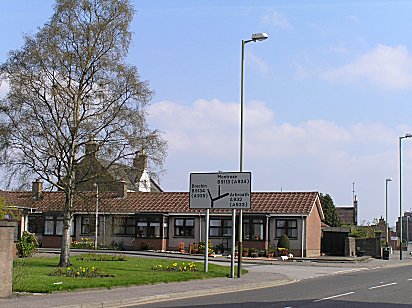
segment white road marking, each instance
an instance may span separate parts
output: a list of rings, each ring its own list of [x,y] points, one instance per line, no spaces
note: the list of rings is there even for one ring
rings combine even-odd
[[[389,286],[398,284],[395,282],[393,283],[391,283],[383,285],[376,286],[368,288],[369,290],[379,288]]]
[[[318,302],[331,299],[344,296],[349,295],[354,293],[356,292],[350,292],[346,293],[337,295],[324,298],[316,300],[313,302]]]
[[[408,279],[408,281],[412,281],[412,279]]]

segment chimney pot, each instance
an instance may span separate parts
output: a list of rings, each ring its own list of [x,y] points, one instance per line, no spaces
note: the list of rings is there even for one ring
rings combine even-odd
[[[35,199],[40,199],[42,195],[43,186],[43,182],[39,179],[36,179],[33,183],[32,181],[32,197]]]

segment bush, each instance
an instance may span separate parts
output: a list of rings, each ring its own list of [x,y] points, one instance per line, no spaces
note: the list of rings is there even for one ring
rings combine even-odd
[[[290,250],[290,242],[288,236],[285,234],[283,234],[279,240],[277,246],[278,250],[280,248],[284,248],[288,250],[289,252]]]
[[[94,267],[90,268],[86,267],[82,267],[76,268],[69,267],[65,268],[59,268],[55,269],[52,273],[48,274],[51,276],[58,276],[69,277],[78,278],[76,277],[83,278],[91,278],[110,277],[114,277],[113,275],[102,273],[99,269]]]
[[[17,248],[20,256],[24,258],[32,256],[38,246],[37,238],[36,238],[34,234],[27,231],[24,231],[20,240],[18,244],[17,243]]]
[[[199,254],[204,254],[205,252],[205,242],[199,242],[199,246],[198,250]],[[213,246],[209,240],[208,245],[208,254],[214,254]]]
[[[72,241],[70,245],[70,248],[79,249],[94,249],[95,247],[95,245],[93,241],[89,238],[81,238],[81,240],[79,241]]]
[[[151,268],[152,270],[157,271],[173,271],[188,272],[192,272],[197,271],[196,264],[193,262],[189,262],[187,263],[183,262],[180,264],[177,262],[175,262],[170,265],[166,266],[161,265],[157,265]]]
[[[146,251],[149,250],[153,250],[153,246],[150,242],[144,241],[142,243],[142,250]]]

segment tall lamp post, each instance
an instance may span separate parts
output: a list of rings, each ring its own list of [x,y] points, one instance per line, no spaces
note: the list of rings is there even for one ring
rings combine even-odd
[[[391,182],[392,180],[392,178],[387,178],[385,182],[386,182],[385,196],[386,202],[385,201],[386,207],[386,219],[385,217],[386,225],[386,234],[385,232],[386,240],[386,244],[385,246],[387,247],[389,242],[388,231],[389,224],[388,223],[388,182]]]
[[[240,92],[241,90],[240,97],[240,166],[239,171],[242,172],[243,170],[243,138],[244,124],[243,120],[244,110],[244,49],[246,44],[252,42],[263,41],[267,39],[268,35],[265,33],[253,33],[250,40],[242,40],[241,49],[241,81]],[[237,277],[241,276],[242,251],[243,225],[243,211],[244,210],[240,209],[239,214],[239,230],[238,253],[238,268]],[[233,228],[236,226],[232,226]]]
[[[98,241],[98,218],[99,200],[99,190],[97,182],[92,185],[96,187],[96,205],[95,222],[95,249],[97,249]]]
[[[400,260],[402,260],[402,243],[403,239],[402,232],[402,222],[403,224],[402,217],[402,149],[401,147],[402,143],[402,139],[411,138],[412,134],[408,133],[403,136],[399,136],[399,208],[400,212],[399,227],[400,247]]]

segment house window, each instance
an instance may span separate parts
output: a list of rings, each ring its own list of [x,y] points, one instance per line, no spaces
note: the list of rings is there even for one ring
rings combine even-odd
[[[57,235],[61,236],[63,233],[63,228],[64,224],[63,221],[63,217],[59,216],[55,216],[50,215],[46,216],[45,215],[44,230],[44,235]],[[75,235],[74,234],[74,220],[72,221],[71,230],[71,236]]]
[[[44,231],[44,220],[42,216],[29,216],[28,219],[28,231],[35,234],[42,234]]]
[[[146,216],[140,216],[142,217],[138,217],[137,224],[137,233],[136,237],[143,238],[160,238],[161,236],[161,222],[160,217],[153,217],[149,216],[145,217]]]
[[[83,235],[90,234],[95,234],[95,218],[94,218],[91,216],[82,216],[81,219],[81,234],[85,234]]]
[[[209,233],[211,237],[230,237],[232,232],[232,221],[229,219],[210,219],[209,228]]]
[[[174,230],[174,235],[180,237],[185,237],[183,236],[192,237],[194,236],[194,218],[175,218],[174,223],[175,223]]]
[[[276,238],[280,238],[283,234],[285,234],[290,238],[297,238],[298,231],[297,230],[297,220],[295,219],[289,219],[291,220],[283,219],[277,219],[276,222]]]
[[[114,235],[130,235],[134,236],[135,234],[135,217],[129,217],[124,216],[120,217],[114,217],[113,220],[113,231]]]
[[[263,240],[264,238],[264,221],[263,219],[255,218],[245,218],[243,221],[243,227],[244,233],[243,235],[245,240]]]

